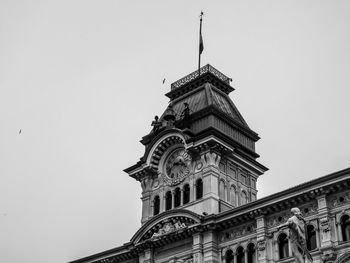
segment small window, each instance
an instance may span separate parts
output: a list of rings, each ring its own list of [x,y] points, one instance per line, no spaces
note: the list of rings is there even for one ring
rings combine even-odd
[[[227,250],[225,257],[226,261],[226,263],[232,263],[234,258],[233,251],[231,250]]]
[[[242,248],[241,246],[237,248],[237,263],[245,263],[244,260],[245,258],[243,246]]]
[[[170,210],[172,207],[172,196],[171,191],[167,191],[169,192],[166,192],[166,210]]]
[[[316,231],[314,226],[312,225],[307,225],[307,249],[311,251],[317,248],[316,237]]]
[[[288,242],[287,234],[283,233],[279,235],[278,240],[279,258],[279,259],[283,259],[289,257]]]
[[[203,183],[202,179],[198,179],[196,182],[196,199],[199,199],[203,197]]]
[[[350,241],[350,219],[349,215],[345,215],[343,216],[342,216],[340,221],[341,225],[341,229],[343,241]]]
[[[252,243],[251,243],[247,246],[248,254],[248,263],[256,263],[256,254],[255,250],[256,252],[255,245]]]
[[[183,204],[185,204],[189,203],[190,199],[190,188],[189,184],[185,184],[183,190]]]
[[[175,190],[174,199],[174,207],[179,207],[181,203],[181,192],[179,187],[178,186]]]
[[[153,215],[155,215],[159,214],[160,210],[160,199],[158,195],[156,197],[155,195],[153,202],[154,202],[154,206]]]

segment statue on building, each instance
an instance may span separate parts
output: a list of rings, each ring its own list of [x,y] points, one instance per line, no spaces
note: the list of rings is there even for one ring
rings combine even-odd
[[[184,109],[181,114],[181,119],[187,120],[189,116],[190,112],[189,105],[186,101],[184,104]]]
[[[189,118],[190,112],[189,104],[186,101],[184,104],[184,108],[182,112],[181,113],[180,117],[183,122],[184,127],[186,128],[190,128]]]
[[[153,126],[153,128],[152,132],[157,133],[160,129],[162,125],[163,124],[159,121],[159,117],[156,115],[154,120],[152,121],[151,126]]]
[[[302,216],[299,208],[291,208],[292,217],[287,220],[287,222],[279,226],[278,225],[278,230],[285,227],[289,227],[289,237],[291,244],[291,248],[295,263],[304,263],[313,262],[312,257],[307,248],[306,241],[305,220]]]

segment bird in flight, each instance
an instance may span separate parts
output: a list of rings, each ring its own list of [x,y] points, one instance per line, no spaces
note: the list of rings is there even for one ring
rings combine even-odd
[[[164,84],[166,80],[165,77],[162,82]]]
[[[21,134],[22,130],[21,132],[21,128],[19,131],[19,134]]]

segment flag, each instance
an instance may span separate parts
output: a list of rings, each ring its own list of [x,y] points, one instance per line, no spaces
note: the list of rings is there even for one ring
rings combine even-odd
[[[202,53],[204,49],[204,46],[203,41],[202,34],[200,31],[200,35],[199,50],[199,54],[203,54]]]

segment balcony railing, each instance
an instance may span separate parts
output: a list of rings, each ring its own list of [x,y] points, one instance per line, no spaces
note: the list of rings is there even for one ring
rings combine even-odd
[[[197,70],[182,78],[175,82],[171,84],[171,91],[172,91],[183,86],[188,83],[199,77],[199,76],[209,72],[227,84],[229,84],[231,79],[219,71],[209,64],[206,65],[200,68],[200,70]],[[200,75],[199,73],[200,71]]]

